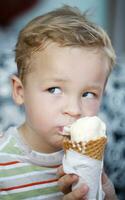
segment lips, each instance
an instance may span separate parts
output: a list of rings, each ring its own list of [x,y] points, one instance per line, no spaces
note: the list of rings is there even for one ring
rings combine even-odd
[[[64,126],[60,126],[59,128],[58,126],[59,133],[61,133],[62,134],[64,130]]]
[[[69,135],[70,133],[70,125],[66,126],[62,126],[58,127],[59,133],[59,134],[64,135]]]

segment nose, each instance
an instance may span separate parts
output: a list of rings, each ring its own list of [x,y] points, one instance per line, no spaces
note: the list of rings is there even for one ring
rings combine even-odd
[[[74,98],[68,98],[64,106],[64,108],[63,113],[70,116],[75,118],[79,118],[80,117],[82,112],[81,105],[79,100]]]

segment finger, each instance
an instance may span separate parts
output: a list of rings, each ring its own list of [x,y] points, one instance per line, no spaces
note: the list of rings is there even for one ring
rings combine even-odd
[[[58,166],[57,172],[57,176],[60,177],[64,176],[65,175],[62,164],[59,168]]]
[[[69,193],[70,191],[71,193],[71,188],[72,184],[78,181],[78,176],[77,176],[73,174],[67,174],[63,176],[58,180],[59,189],[65,194]]]
[[[102,185],[103,190],[105,194],[105,198],[108,200],[117,200],[117,199],[114,186],[110,179],[106,179],[108,180]]]
[[[102,184],[105,184],[108,180],[108,178],[105,172],[103,170],[102,175]]]
[[[85,185],[81,187],[76,189],[63,197],[63,200],[87,200],[87,194],[89,189],[87,189],[89,188]]]
[[[113,184],[104,171],[103,170],[102,177],[102,188],[105,194],[105,199],[108,200],[118,200],[116,195],[114,185]]]

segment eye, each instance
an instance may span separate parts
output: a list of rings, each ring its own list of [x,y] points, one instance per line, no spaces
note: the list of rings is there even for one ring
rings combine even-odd
[[[50,87],[52,88],[48,88],[48,92],[52,94],[61,94],[61,89],[58,87]]]
[[[83,93],[82,97],[86,98],[90,98],[90,99],[95,97],[97,95],[95,93],[91,92],[87,92]]]

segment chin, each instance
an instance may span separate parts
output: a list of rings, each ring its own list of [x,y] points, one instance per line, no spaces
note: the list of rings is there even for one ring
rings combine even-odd
[[[59,140],[54,143],[54,144],[56,151],[58,151],[62,150],[63,146],[62,144],[62,140]]]

